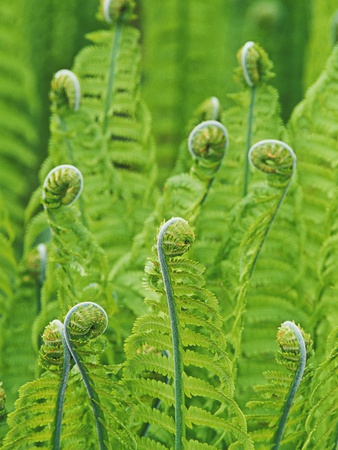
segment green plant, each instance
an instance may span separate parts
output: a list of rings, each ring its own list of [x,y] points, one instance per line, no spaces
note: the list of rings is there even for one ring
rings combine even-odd
[[[61,59],[67,67],[86,27],[94,29],[93,0],[79,14],[80,4],[48,1],[59,14],[44,19],[46,5],[37,7],[38,20],[32,21],[31,0],[19,0],[18,5],[30,13],[11,28],[19,9],[15,2],[0,5],[0,32],[4,43],[0,65],[0,182],[0,440],[3,449],[101,449],[250,450],[333,449],[338,447],[337,400],[338,315],[336,306],[337,272],[338,101],[338,47],[333,48],[326,66],[287,121],[283,121],[277,86],[283,94],[282,106],[290,110],[290,99],[303,96],[298,87],[285,102],[285,83],[274,77],[273,64],[261,45],[251,40],[237,52],[239,67],[235,67],[235,54],[243,39],[239,28],[240,12],[245,13],[246,30],[263,37],[262,22],[275,33],[270,49],[282,58],[281,43],[274,37],[286,27],[286,8],[296,24],[299,20],[297,6],[279,2],[249,1],[234,11],[230,2],[101,0],[98,15],[102,29],[86,35],[90,42],[77,52],[72,69],[58,68]],[[310,26],[309,53],[315,51],[324,18],[332,16],[334,6],[330,5]],[[51,79],[49,124],[43,120],[47,96],[39,99],[36,87],[47,85],[51,68],[57,72]],[[57,36],[50,52],[37,39],[32,24]],[[317,69],[312,60],[305,64],[305,83],[309,83]],[[73,28],[68,51],[63,55],[65,26]],[[239,87],[230,81],[228,67],[234,68]],[[290,28],[289,42],[302,36]],[[21,28],[31,37],[20,44]],[[44,69],[36,51],[51,64]],[[48,156],[42,146],[49,132]],[[33,178],[42,158],[38,182]],[[213,19],[213,34],[206,17]],[[168,75],[166,86],[161,81],[164,73]],[[57,25],[64,10],[65,22]]]

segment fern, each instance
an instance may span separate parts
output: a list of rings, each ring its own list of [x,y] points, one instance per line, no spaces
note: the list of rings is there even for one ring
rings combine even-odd
[[[248,422],[253,426],[252,437],[255,443],[259,444],[259,448],[273,449],[277,450],[281,445],[285,448],[299,448],[304,438],[304,425],[308,412],[309,404],[306,398],[306,392],[310,383],[311,369],[307,368],[307,374],[303,378],[307,356],[311,356],[312,344],[311,338],[291,322],[284,322],[278,331],[277,338],[279,350],[276,361],[290,372],[268,371],[264,374],[269,384],[261,386],[256,386],[255,389],[261,399],[249,402],[248,406],[257,412],[248,417]]]
[[[25,26],[20,13],[25,7],[25,1],[19,1],[18,4],[1,4],[0,9],[0,34],[3,44],[1,48],[0,91],[0,127],[1,131],[0,146],[0,161],[1,173],[0,190],[5,202],[13,228],[18,240],[16,244],[16,251],[20,255],[22,244],[21,240],[23,221],[23,210],[32,186],[35,182],[34,173],[37,167],[37,156],[35,152],[38,142],[38,138],[36,130],[36,124],[38,109],[35,100],[36,88],[31,65],[27,56],[30,50],[28,42],[19,39]]]
[[[337,48],[335,48],[327,63],[326,69],[321,76],[308,92],[305,98],[294,111],[289,124],[290,144],[297,149],[298,169],[298,180],[303,192],[302,215],[304,221],[307,245],[304,249],[306,261],[304,274],[306,278],[303,295],[307,298],[310,305],[316,305],[313,317],[314,326],[316,330],[313,336],[319,346],[325,345],[327,334],[336,324],[329,321],[324,334],[318,324],[328,320],[324,317],[331,314],[334,322],[335,310],[330,307],[332,301],[327,284],[323,279],[318,285],[318,271],[316,265],[311,262],[318,260],[322,261],[322,256],[326,246],[334,232],[335,225],[332,219],[332,213],[335,203],[335,194],[337,183],[337,171],[335,163],[337,152],[337,127],[336,123],[337,107],[331,99],[336,93],[337,71]],[[328,265],[324,270],[329,270],[330,261],[326,260]]]
[[[133,11],[134,1],[118,2],[105,1],[101,9],[101,16],[110,23],[111,29],[93,33],[88,36],[94,44],[84,48],[75,60],[74,71],[79,77],[82,91],[82,109],[90,113],[94,120],[98,122],[107,147],[108,157],[115,170],[113,182],[110,188],[114,196],[115,224],[110,225],[117,229],[124,229],[124,235],[117,236],[115,243],[119,245],[124,244],[123,252],[130,243],[133,235],[139,230],[151,207],[155,197],[154,184],[156,173],[154,146],[150,132],[150,119],[149,112],[140,98],[139,87],[139,32],[128,23],[134,16]],[[121,257],[122,252],[115,251],[115,258]]]
[[[114,283],[123,320],[123,324],[126,324],[127,309],[133,312],[129,328],[122,333],[128,335],[136,315],[142,314],[144,309],[142,281],[144,261],[148,255],[148,242],[152,240],[158,224],[162,218],[168,219],[172,216],[179,215],[187,217],[192,224],[198,217],[221,165],[228,145],[228,138],[226,129],[218,122],[211,120],[205,121],[194,127],[189,136],[187,144],[190,152],[185,149],[187,154],[193,156],[189,172],[172,176],[167,181],[163,190],[163,194],[159,199],[153,212],[145,222],[142,232],[135,236],[132,248],[113,268],[111,272],[111,278]]]
[[[337,448],[338,434],[337,424],[335,418],[337,414],[337,385],[335,381],[335,376],[337,368],[337,328],[335,328],[328,338],[328,350],[326,358],[323,362],[317,369],[314,375],[311,390],[310,399],[312,407],[308,415],[305,426],[308,436],[301,449]]]
[[[8,422],[10,429],[5,439],[3,448],[35,448],[36,446],[44,448],[64,448],[72,442],[74,446],[88,445],[105,449],[117,444],[127,449],[135,448],[130,434],[126,431],[122,418],[125,416],[117,399],[123,392],[120,388],[116,389],[111,376],[119,369],[101,365],[98,361],[98,356],[105,347],[104,342],[98,338],[106,328],[107,317],[103,309],[94,303],[82,303],[71,309],[65,319],[65,334],[63,338],[63,325],[58,321],[54,321],[46,327],[44,334],[44,342],[40,352],[40,362],[47,371],[39,378],[23,386],[20,390],[20,396],[16,403],[16,410],[9,415]],[[93,415],[86,416],[83,410],[83,405],[87,408],[93,407]],[[76,366],[69,372],[70,354]],[[84,386],[89,396],[90,406],[86,402],[83,390]],[[86,439],[82,437],[80,431],[85,425]]]
[[[138,401],[135,410],[136,426],[140,427],[143,421],[150,422],[150,427],[147,436],[139,436],[138,441],[141,446],[144,440],[150,438],[160,443],[172,441],[175,428],[173,417],[175,410],[176,436],[176,446],[189,445],[202,438],[202,423],[207,425],[203,435],[213,447],[222,441],[228,445],[234,441],[246,448],[253,448],[246,434],[245,418],[233,399],[234,390],[231,364],[225,348],[225,340],[221,329],[222,321],[217,311],[218,305],[216,298],[204,288],[203,269],[199,264],[181,257],[189,248],[194,238],[193,232],[184,220],[177,218],[168,221],[160,230],[158,241],[158,259],[154,258],[146,265],[147,285],[154,293],[147,301],[152,310],[150,314],[143,316],[136,320],[132,334],[125,344],[127,360],[125,366],[124,381],[131,388],[133,397]],[[161,400],[160,409],[152,409],[152,401],[157,398]],[[168,299],[168,307],[164,301],[162,293],[165,288]],[[173,378],[174,387],[166,381]],[[169,351],[167,355],[162,354],[164,350]]]

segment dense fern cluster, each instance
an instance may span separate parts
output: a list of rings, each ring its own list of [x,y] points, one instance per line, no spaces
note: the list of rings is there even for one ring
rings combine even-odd
[[[0,4],[0,33],[2,37],[0,77],[0,444],[3,449],[44,449],[251,450],[334,449],[338,447],[337,404],[338,315],[337,311],[338,103],[338,47],[334,47],[320,75],[286,121],[281,118],[281,103],[289,111],[285,85],[274,74],[272,59],[283,74],[280,33],[286,30],[286,9],[297,18],[297,7],[310,8],[306,2],[247,2],[247,7],[227,1],[171,0],[164,2],[124,0],[89,0],[85,5],[52,0],[36,8],[37,19],[31,21],[31,0]],[[320,27],[314,20],[310,27],[290,31],[296,49],[309,31],[308,54],[315,52]],[[33,24],[63,37],[47,50],[32,31]],[[43,122],[48,95],[39,100],[37,86],[43,91],[49,80],[50,123]],[[313,57],[303,70],[308,84],[319,70]],[[289,54],[290,75],[299,69],[299,55]],[[272,32],[266,50],[253,39],[264,36],[268,28]],[[334,10],[330,5],[317,19],[321,25]],[[62,31],[65,26],[72,28],[67,51]],[[74,55],[84,31],[89,42]],[[46,7],[58,13],[42,22]],[[331,37],[336,35],[336,16],[331,17]],[[48,152],[40,150],[49,134]],[[289,99],[300,97],[300,91],[292,92]],[[38,62],[37,49],[47,66]],[[238,87],[229,77],[234,71]],[[92,17],[96,7],[98,23]],[[317,11],[319,1],[310,6]]]

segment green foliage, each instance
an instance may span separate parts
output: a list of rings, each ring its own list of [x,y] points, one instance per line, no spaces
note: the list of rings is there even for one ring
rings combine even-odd
[[[0,443],[3,449],[49,448],[214,450],[219,449],[332,449],[338,446],[337,407],[337,263],[338,47],[334,47],[322,71],[331,44],[322,37],[331,16],[331,38],[337,34],[333,3],[278,1],[248,1],[235,4],[229,0],[193,1],[108,0],[81,2],[53,1],[33,5],[32,0],[0,4],[0,34],[2,38],[0,73]],[[303,97],[301,85],[308,85],[318,78]],[[304,64],[299,54],[310,54]],[[303,17],[311,11],[311,23]],[[282,121],[293,110],[289,122]],[[302,323],[303,332],[294,323]]]

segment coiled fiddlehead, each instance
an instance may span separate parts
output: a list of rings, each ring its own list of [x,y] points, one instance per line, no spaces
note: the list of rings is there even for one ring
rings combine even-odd
[[[282,439],[287,419],[297,391],[303,376],[306,364],[306,355],[307,353],[305,341],[301,331],[293,322],[287,321],[282,324],[277,335],[277,339],[279,347],[279,358],[283,358],[287,362],[283,365],[288,365],[291,359],[293,365],[298,358],[298,365],[295,376],[284,404],[283,411],[276,434],[273,450],[278,450]]]
[[[43,204],[46,209],[54,209],[64,205],[70,205],[75,202],[82,192],[83,186],[83,178],[81,172],[74,166],[65,164],[56,167],[50,171],[45,180],[43,185],[42,200]]]
[[[248,113],[247,135],[246,140],[246,155],[247,157],[251,144],[251,139],[254,115],[255,99],[256,86],[261,82],[271,78],[272,74],[271,70],[272,64],[263,49],[252,41],[248,41],[238,53],[237,56],[240,66],[239,72],[242,78],[243,77],[245,82],[250,88],[250,103]],[[245,197],[247,193],[249,177],[249,169],[248,158],[246,157],[245,162],[244,181],[243,196]]]
[[[240,50],[237,55],[238,61],[241,67],[240,72],[245,82],[249,87],[253,87],[264,81],[266,81],[272,77],[273,77],[272,68],[272,64],[268,57],[266,53],[258,44],[251,41],[248,41]]]
[[[249,152],[249,159],[253,166],[262,172],[268,174],[268,183],[274,187],[284,187],[283,193],[279,200],[266,228],[264,232],[250,269],[250,277],[252,274],[264,243],[282,203],[289,189],[296,167],[296,156],[290,146],[281,141],[275,140],[263,140],[253,145]]]
[[[47,370],[59,372],[61,374],[61,378],[57,397],[55,411],[56,410],[52,440],[53,449],[58,450],[60,447],[60,443],[62,427],[63,409],[66,389],[68,381],[70,366],[70,354],[65,340],[64,329],[64,325],[58,320],[53,320],[45,329],[42,337],[43,341],[43,344],[40,349],[39,360],[40,365]]]
[[[93,383],[85,367],[77,350],[78,346],[87,342],[91,339],[96,338],[104,332],[108,324],[108,318],[106,313],[102,307],[95,303],[91,302],[82,302],[70,309],[64,320],[65,339],[70,352],[81,374],[92,408],[95,420],[100,449],[108,449],[107,445],[108,439],[103,411],[100,405],[100,400]]]
[[[249,159],[253,166],[262,172],[268,175],[272,174],[278,176],[268,177],[269,184],[276,187],[282,187],[288,184],[295,171],[296,165],[296,156],[290,146],[283,142],[278,140],[269,139],[261,141],[253,145],[249,153]]]
[[[180,351],[180,338],[178,320],[175,303],[174,295],[166,259],[167,257],[180,256],[188,251],[194,239],[194,234],[186,221],[181,218],[172,218],[161,227],[158,235],[157,246],[158,257],[162,274],[168,306],[172,335],[174,364],[175,420],[175,450],[183,449],[183,439],[185,439],[185,424],[183,415],[184,401],[183,376],[183,366]]]
[[[134,8],[135,4],[134,0],[101,0],[101,4],[100,17],[104,20],[109,24],[116,22],[123,14],[126,18],[130,18]]]
[[[54,108],[59,111],[65,106],[71,110],[78,111],[80,106],[81,92],[80,84],[78,79],[76,75],[71,71],[67,69],[63,69],[56,72],[52,81],[51,88],[51,99],[54,105]]]
[[[208,194],[210,188],[214,179],[215,175],[218,171],[220,167],[229,143],[228,133],[226,129],[221,123],[214,120],[208,120],[210,121],[205,121],[196,126],[191,132],[188,139],[188,149],[194,159],[194,165],[191,170],[192,174],[196,175],[200,180],[209,182],[204,197],[201,203],[203,203]]]

